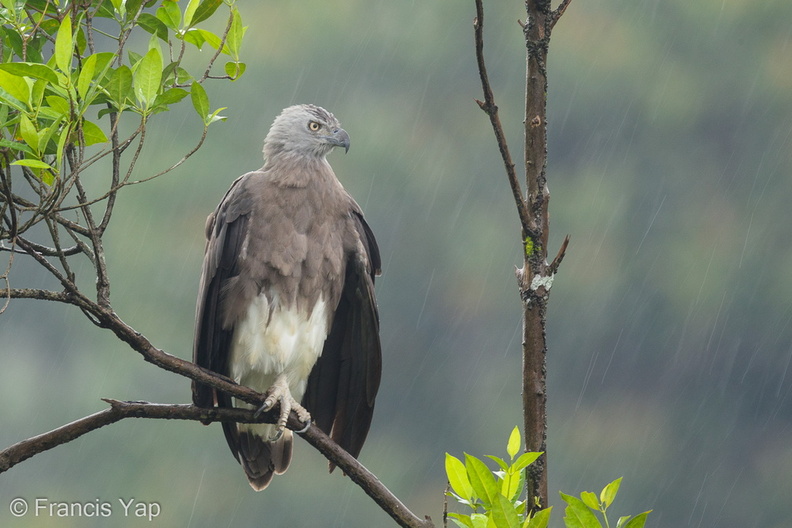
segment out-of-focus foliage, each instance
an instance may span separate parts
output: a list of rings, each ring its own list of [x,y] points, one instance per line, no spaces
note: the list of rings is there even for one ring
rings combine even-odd
[[[572,242],[553,286],[549,311],[549,486],[577,495],[591,484],[623,475],[630,485],[619,491],[619,503],[627,512],[653,507],[647,526],[787,527],[791,511],[787,492],[792,486],[792,324],[792,247],[790,241],[792,178],[792,4],[784,0],[590,0],[573,2],[553,32],[549,64],[549,183],[551,194],[551,253],[567,233]],[[231,86],[207,86],[209,97],[229,101],[228,121],[210,127],[206,148],[168,178],[128,190],[107,239],[115,310],[164,350],[189,359],[205,218],[236,176],[261,165],[261,143],[273,118],[286,105],[312,101],[333,111],[353,138],[349,154],[329,159],[340,178],[364,209],[381,246],[385,272],[377,284],[384,348],[384,375],[372,429],[360,459],[416,511],[441,519],[445,452],[492,452],[520,415],[520,307],[513,271],[522,250],[516,217],[487,119],[472,100],[480,96],[472,43],[473,2],[303,1],[238,2],[248,30],[242,50],[248,71]],[[147,421],[117,424],[20,465],[0,477],[0,503],[17,496],[58,500],[129,499],[161,502],[161,523],[195,527],[237,525],[351,527],[389,526],[391,521],[341,474],[326,474],[324,461],[298,440],[293,467],[264,493],[254,494],[225,446],[220,427]],[[87,323],[78,311],[18,300],[0,320],[1,444],[7,445],[102,408],[100,397],[189,402],[189,383],[154,368]],[[515,153],[520,145],[524,48],[516,19],[523,16],[520,1],[486,2],[485,53],[501,114]],[[143,154],[141,169],[156,173],[173,152],[183,151],[196,127],[192,108],[158,115],[165,123]],[[52,526],[50,519],[16,519],[0,504],[0,522],[5,526]],[[38,273],[16,259],[17,286],[36,284]],[[92,519],[64,519],[57,526],[91,526]]]

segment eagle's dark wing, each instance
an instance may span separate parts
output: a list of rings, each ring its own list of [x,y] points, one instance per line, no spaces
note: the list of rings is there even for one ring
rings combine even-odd
[[[252,207],[252,199],[241,184],[245,176],[235,181],[207,222],[206,231],[207,241],[198,297],[193,361],[198,365],[223,375],[229,376],[229,358],[233,329],[222,312],[223,287],[229,279],[239,274],[239,255],[245,239],[249,217]],[[230,396],[209,386],[194,381],[192,385],[193,401],[196,406],[210,408],[216,405],[220,407],[233,407]],[[238,459],[236,424],[224,422],[223,426],[226,438],[233,453]]]
[[[333,322],[321,355],[311,373],[303,403],[317,425],[353,456],[357,457],[367,436],[373,413],[374,403],[381,377],[381,350],[379,336],[379,318],[374,295],[374,279],[380,270],[381,262],[378,248],[373,234],[360,213],[353,211],[353,219],[361,251],[351,253],[348,258],[343,289]]]

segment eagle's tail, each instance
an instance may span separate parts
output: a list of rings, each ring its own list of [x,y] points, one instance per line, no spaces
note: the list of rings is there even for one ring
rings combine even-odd
[[[267,487],[275,474],[282,474],[288,469],[292,456],[293,437],[291,430],[285,430],[280,438],[274,442],[266,439],[268,435],[262,436],[251,430],[239,430],[238,435],[238,448],[239,460],[248,478],[251,487],[258,492]]]

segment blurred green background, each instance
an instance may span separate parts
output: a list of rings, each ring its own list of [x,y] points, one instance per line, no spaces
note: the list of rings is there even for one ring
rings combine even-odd
[[[614,516],[654,509],[647,527],[789,527],[792,480],[792,206],[792,4],[786,0],[575,0],[552,35],[549,68],[549,182],[551,193],[551,254],[568,233],[572,241],[551,296],[549,315],[549,484],[557,511],[552,526],[562,526],[558,492],[596,491],[619,475],[624,477]],[[444,452],[504,455],[506,436],[520,420],[520,308],[512,266],[521,262],[517,220],[488,121],[472,100],[480,95],[472,43],[473,2],[372,0],[276,2],[238,2],[248,30],[242,52],[249,66],[241,81],[207,85],[213,107],[227,106],[228,121],[211,126],[205,147],[173,174],[125,191],[107,241],[114,307],[121,317],[170,354],[190,358],[195,297],[203,249],[203,223],[235,176],[261,166],[261,143],[275,115],[287,105],[311,101],[333,111],[353,138],[350,153],[330,156],[337,175],[362,206],[381,246],[385,272],[377,284],[385,359],[383,380],[372,430],[360,459],[415,512],[441,523]],[[0,476],[0,526],[379,527],[393,524],[360,490],[338,472],[328,476],[323,458],[298,440],[292,468],[262,493],[254,493],[227,448],[219,425],[127,420],[35,457]],[[5,446],[104,408],[101,397],[185,403],[190,399],[189,381],[148,365],[108,333],[93,328],[76,308],[16,300],[0,319],[0,446]],[[485,52],[498,105],[516,156],[520,153],[524,48],[516,19],[524,17],[522,1],[486,2]],[[180,158],[199,138],[198,120],[186,101],[182,110],[158,116],[138,175],[152,174]],[[12,517],[7,506],[15,498],[114,503],[111,519]],[[154,522],[124,517],[118,499],[160,503],[162,513]],[[46,280],[29,260],[15,260],[12,286],[36,286]]]

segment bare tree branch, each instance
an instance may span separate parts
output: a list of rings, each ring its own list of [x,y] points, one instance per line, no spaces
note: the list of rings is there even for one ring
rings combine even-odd
[[[383,485],[375,475],[370,472],[352,456],[341,448],[323,432],[317,427],[311,427],[300,435],[334,464],[341,468],[350,479],[357,484],[385,511],[401,526],[405,528],[433,528],[434,524],[428,516],[422,520],[413,513],[394,495]]]
[[[523,197],[500,122],[486,70],[483,54],[483,0],[475,0],[476,16],[474,23],[475,53],[485,101],[477,101],[482,110],[488,114],[505,167],[517,208],[518,215],[522,228],[523,266],[516,272],[523,308],[523,407],[526,450],[544,453],[526,471],[528,502],[534,510],[546,507],[548,503],[547,480],[546,352],[546,308],[553,277],[563,259],[570,239],[566,237],[555,259],[548,266],[547,251],[549,232],[549,193],[546,180],[547,146],[546,119],[547,84],[546,60],[551,31],[572,0],[563,0],[555,11],[551,10],[550,0],[525,0],[526,22],[521,24],[526,48],[525,115],[524,120],[524,163],[527,192]]]
[[[198,421],[204,424],[214,422],[229,421],[241,423],[276,423],[279,414],[274,410],[257,415],[254,410],[234,408],[202,408],[187,404],[161,404],[145,402],[104,399],[111,407],[47,432],[19,442],[0,452],[0,474],[35,455],[71,441],[83,435],[126,418],[137,418]],[[298,434],[344,472],[352,481],[363,489],[372,499],[403,528],[433,528],[433,523],[428,517],[421,519],[414,514],[368,470],[357,460],[339,446],[317,427],[312,426]],[[286,426],[298,432],[305,427],[293,411]]]
[[[564,13],[571,2],[571,0],[562,0],[562,1],[556,10],[552,13],[551,17],[550,28],[554,27],[555,25]]]
[[[482,0],[476,0],[476,17],[474,21],[475,49],[479,73],[484,95],[484,101],[476,100],[477,104],[489,117],[503,161],[518,213],[522,228],[523,239],[531,233],[529,217],[518,179],[498,113],[498,108],[494,101],[494,96],[489,81],[483,54],[483,32],[484,16]]]
[[[9,288],[2,292],[12,299],[32,299],[50,301],[66,303],[71,304],[70,296],[66,293],[40,289],[29,289],[25,288],[21,289]]]

